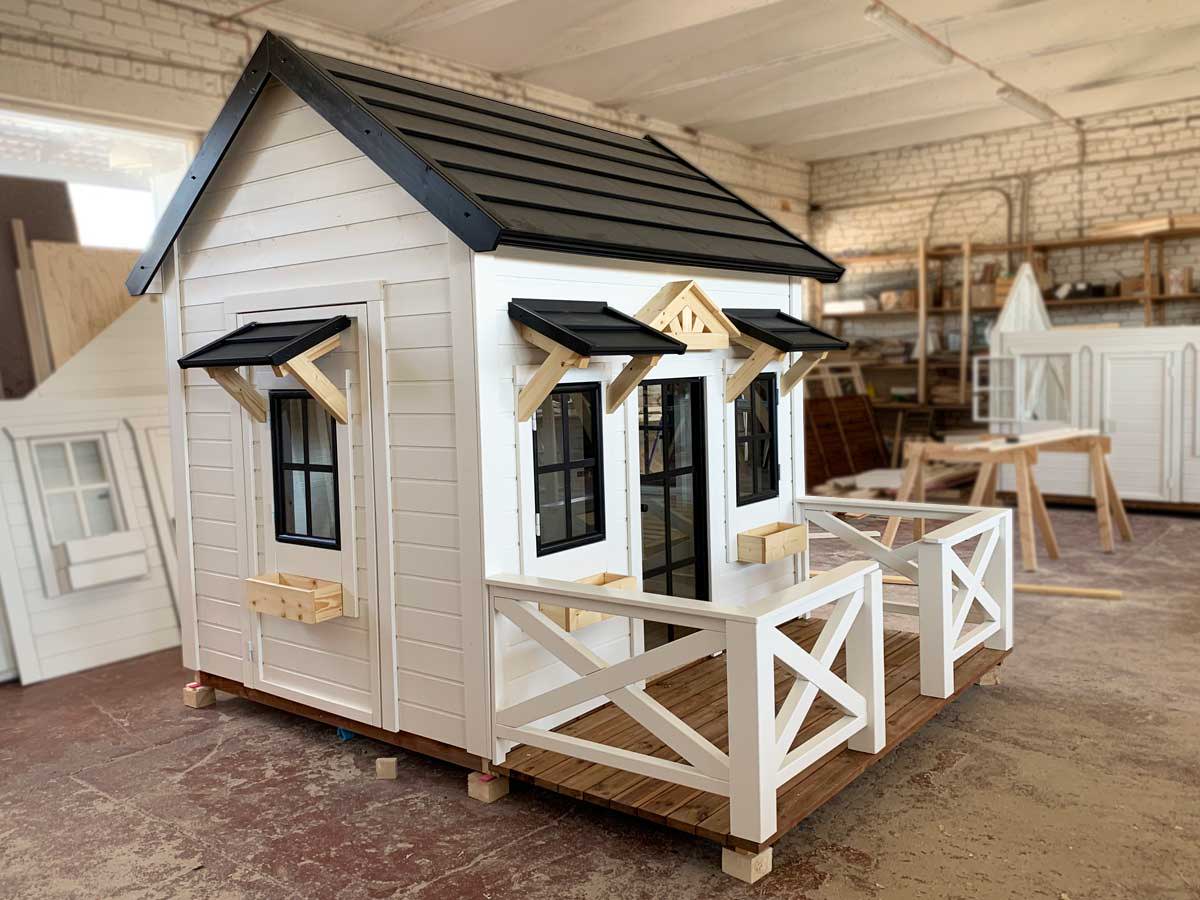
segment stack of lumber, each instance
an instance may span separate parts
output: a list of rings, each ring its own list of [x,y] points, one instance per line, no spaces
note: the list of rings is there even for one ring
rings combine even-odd
[[[1172,213],[1164,216],[1110,223],[1096,227],[1089,233],[1090,237],[1110,238],[1125,237],[1145,237],[1180,230],[1200,229],[1200,214],[1176,214]]]
[[[820,496],[837,496],[867,499],[887,499],[895,497],[900,488],[904,470],[897,468],[879,468],[852,475],[833,478],[812,488],[811,493]],[[978,465],[971,463],[957,464],[935,462],[924,465],[924,474],[926,489],[926,499],[933,502],[947,502],[961,501],[964,496],[964,488],[973,482],[978,472]]]

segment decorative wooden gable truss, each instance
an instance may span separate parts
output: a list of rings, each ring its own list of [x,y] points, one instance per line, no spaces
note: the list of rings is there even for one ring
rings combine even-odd
[[[344,425],[349,421],[347,397],[316,367],[316,361],[340,346],[341,334],[350,324],[350,319],[343,315],[324,320],[247,324],[179,359],[180,368],[203,368],[211,378],[237,401],[255,421],[266,423],[268,408],[266,398],[237,370],[243,366],[269,365],[277,377],[292,376],[335,420]]]
[[[666,283],[634,317],[650,326],[685,343],[690,350],[725,349],[739,336],[739,330],[694,280]]]
[[[826,358],[828,351],[847,349],[847,343],[800,320],[774,309],[725,309],[724,314],[738,331],[734,340],[751,351],[751,356],[726,380],[725,401],[732,402],[745,391],[757,375],[771,362],[785,362],[788,352],[798,352],[804,354],[784,374],[781,380],[781,395],[787,395],[817,365]]]
[[[516,299],[510,302],[508,311],[523,339],[546,352],[547,356],[531,379],[521,388],[517,401],[517,421],[528,420],[570,368],[586,368],[593,356],[632,356],[631,360],[609,385],[606,409],[610,413],[617,409],[663,355],[685,353],[686,344],[610,307],[606,303],[594,301]]]

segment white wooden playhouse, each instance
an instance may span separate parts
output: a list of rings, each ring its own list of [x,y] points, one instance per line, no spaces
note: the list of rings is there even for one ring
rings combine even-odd
[[[769,868],[770,844],[814,807],[805,779],[820,769],[835,791],[999,661],[1012,646],[1009,513],[913,503],[887,511],[949,522],[916,543],[890,551],[837,516],[879,507],[804,497],[800,378],[837,340],[799,321],[803,279],[837,280],[842,269],[662,146],[303,51],[285,39],[267,35],[241,78],[128,283],[137,294],[160,272],[164,294],[185,660],[201,682],[504,777],[577,780],[579,797],[630,810],[657,800],[662,821],[721,842],[729,871],[753,879]],[[922,636],[883,634],[881,563],[918,581],[922,601],[894,607],[918,615]],[[848,540],[868,559],[808,578],[809,528]]]

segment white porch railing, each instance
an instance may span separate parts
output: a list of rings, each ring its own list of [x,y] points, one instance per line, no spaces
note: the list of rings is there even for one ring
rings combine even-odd
[[[1013,646],[1012,609],[1012,510],[919,503],[906,503],[806,496],[796,500],[796,520],[831,533],[855,549],[917,585],[918,602],[885,600],[884,610],[918,616],[921,692],[928,696],[946,698],[954,692],[954,662],[982,643],[989,649],[1008,650]],[[945,525],[900,548],[889,547],[837,517],[841,514],[949,520]],[[963,562],[954,547],[978,537],[970,561]]]
[[[881,751],[885,742],[884,679],[881,572],[877,562],[853,562],[741,608],[548,579],[503,575],[487,579],[494,640],[499,641],[497,626],[504,618],[573,671],[577,678],[515,702],[505,697],[502,673],[497,671],[493,729],[496,764],[502,764],[510,741],[730,797],[731,833],[751,841],[764,841],[776,832],[776,789],[842,743],[867,754]],[[728,753],[722,750],[642,689],[645,680],[724,650],[728,699]],[[610,665],[539,611],[538,602],[699,629],[687,637]],[[677,762],[552,731],[545,719],[601,697],[610,700],[682,758]],[[806,652],[779,627],[829,603],[834,607],[812,650]],[[819,691],[841,711],[840,718],[792,749]],[[774,665],[776,659],[796,677],[776,715]],[[834,660],[844,645],[846,658],[845,678],[833,673]],[[493,658],[503,660],[499,642]]]

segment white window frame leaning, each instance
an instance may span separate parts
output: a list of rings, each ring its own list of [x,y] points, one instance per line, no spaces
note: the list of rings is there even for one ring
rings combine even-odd
[[[120,419],[100,421],[76,422],[56,427],[48,425],[11,426],[6,429],[13,441],[46,597],[55,597],[64,593],[59,582],[53,549],[62,543],[54,543],[38,467],[34,460],[34,447],[42,444],[92,439],[99,441],[108,470],[110,490],[115,494],[114,505],[120,527],[116,532],[141,531],[128,481],[128,464],[119,440]]]

